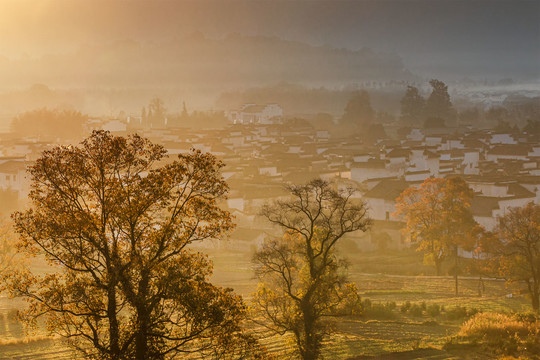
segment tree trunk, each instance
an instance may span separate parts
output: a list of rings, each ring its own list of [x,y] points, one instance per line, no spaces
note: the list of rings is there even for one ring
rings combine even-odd
[[[533,285],[531,293],[533,310],[538,313],[539,311],[540,313],[540,285],[538,282],[534,282]]]
[[[441,259],[434,259],[434,261],[436,269],[436,275],[439,276],[441,275],[441,271],[442,263]]]
[[[320,343],[317,336],[316,329],[316,320],[312,310],[309,301],[305,301],[302,305],[302,309],[304,324],[304,337],[303,341],[304,345],[304,350],[302,354],[303,360],[315,360],[319,358]]]
[[[109,285],[108,292],[108,302],[107,313],[109,324],[110,351],[110,360],[116,360],[120,359],[119,332],[119,328],[117,316],[116,289],[116,284],[113,280]]]
[[[149,281],[147,272],[143,270],[141,273],[141,278],[138,285],[138,290],[136,303],[137,319],[137,331],[135,339],[135,360],[148,360],[150,357],[148,346],[148,333],[149,318],[151,311],[147,303],[148,285]]]
[[[147,330],[147,318],[146,309],[144,305],[137,307],[137,332],[135,340],[135,359],[140,360],[148,360],[148,353]]]
[[[455,260],[454,265],[454,271],[455,289],[455,295],[457,298],[458,294],[458,247],[457,245],[455,246],[454,255]]]

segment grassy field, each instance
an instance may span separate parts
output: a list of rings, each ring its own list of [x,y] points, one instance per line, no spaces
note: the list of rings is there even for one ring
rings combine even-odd
[[[325,359],[345,360],[352,359],[488,359],[489,357],[473,349],[465,350],[444,351],[443,346],[449,337],[457,333],[465,317],[453,318],[449,315],[455,306],[464,307],[468,310],[509,312],[528,311],[530,307],[528,298],[524,295],[506,296],[512,293],[512,289],[506,288],[505,283],[499,280],[484,280],[484,296],[478,296],[478,280],[471,278],[460,279],[460,296],[454,297],[453,278],[418,275],[387,275],[366,273],[371,269],[364,263],[372,260],[365,254],[361,256],[365,261],[350,259],[350,279],[355,281],[364,299],[369,299],[372,304],[384,304],[393,301],[397,306],[386,316],[367,316],[340,318],[335,325],[335,334],[326,340],[324,353]],[[25,338],[22,328],[14,318],[14,310],[21,305],[19,301],[0,298],[0,359],[71,359],[71,353],[59,341],[46,338],[41,333],[32,338]],[[208,255],[214,262],[215,269],[212,281],[220,285],[230,287],[249,301],[257,283],[251,268],[251,256],[245,253],[223,252],[213,252]],[[270,334],[262,328],[251,324],[251,328],[257,333],[269,350],[278,355],[279,360],[290,358],[290,339]],[[415,315],[410,312],[402,312],[401,308],[407,302],[420,306],[423,301],[425,309],[434,303],[446,309],[438,315],[430,316],[425,310]],[[398,257],[386,256],[387,267],[393,267],[400,261]],[[376,269],[385,268],[380,257]],[[408,263],[411,258],[404,258]]]

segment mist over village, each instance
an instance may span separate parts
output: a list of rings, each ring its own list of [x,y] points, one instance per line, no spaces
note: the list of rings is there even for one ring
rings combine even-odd
[[[0,0],[0,272],[0,359],[101,359],[105,360],[242,359],[362,360],[367,359],[540,359],[540,5],[539,1],[437,0],[279,1]]]

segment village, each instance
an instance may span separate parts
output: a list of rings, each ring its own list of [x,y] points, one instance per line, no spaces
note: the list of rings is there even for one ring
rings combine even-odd
[[[368,140],[360,136],[336,136],[328,129],[314,128],[309,122],[296,119],[288,119],[279,105],[246,104],[240,109],[227,112],[229,124],[222,128],[200,130],[168,126],[166,121],[145,127],[140,117],[133,116],[126,120],[90,118],[85,125],[87,131],[103,129],[122,136],[135,132],[165,147],[171,157],[195,149],[213,154],[225,163],[221,174],[230,186],[230,194],[223,206],[235,216],[236,228],[225,241],[204,242],[200,246],[220,249],[224,248],[251,252],[259,248],[268,236],[275,236],[275,231],[257,216],[261,205],[287,195],[285,184],[303,184],[316,177],[331,181],[341,188],[353,187],[359,191],[355,195],[367,203],[373,225],[368,232],[349,235],[360,251],[370,251],[380,249],[399,249],[410,246],[410,242],[403,230],[404,224],[400,216],[396,215],[396,199],[407,187],[418,186],[427,178],[461,176],[475,193],[470,207],[475,220],[487,230],[495,229],[498,216],[503,216],[509,207],[521,207],[531,202],[540,203],[540,139],[524,132],[517,134],[513,131],[504,132],[471,126],[431,128],[412,128],[387,136]],[[0,191],[4,204],[24,202],[30,190],[27,169],[44,151],[56,144],[36,138],[15,138],[12,133],[0,134]]]

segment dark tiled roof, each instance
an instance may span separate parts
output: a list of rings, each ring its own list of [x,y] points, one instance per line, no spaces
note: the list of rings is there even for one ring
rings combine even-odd
[[[522,186],[522,185],[515,183],[511,184],[509,184],[508,189],[508,194],[512,195],[516,198],[534,198],[536,195]]]
[[[471,211],[473,215],[478,216],[491,217],[493,214],[493,210],[499,209],[499,202],[502,198],[483,196],[474,196],[471,202]]]
[[[375,198],[380,199],[389,200],[393,201],[406,189],[410,186],[409,183],[403,180],[383,180],[370,190],[364,194],[364,198]]]
[[[527,156],[530,150],[530,146],[518,144],[519,145],[499,145],[488,151],[488,154],[493,155],[508,155]]]
[[[383,160],[379,160],[371,159],[366,162],[356,162],[352,164],[352,168],[357,168],[376,169],[384,169],[387,163]]]
[[[250,105],[241,110],[241,112],[248,113],[259,113],[263,111],[266,107],[266,105]]]
[[[410,154],[410,149],[396,148],[392,150],[385,156],[389,158],[393,158],[408,157]]]
[[[0,173],[15,174],[19,171],[22,171],[26,169],[27,165],[25,162],[19,161],[7,161],[5,162],[0,164]]]

